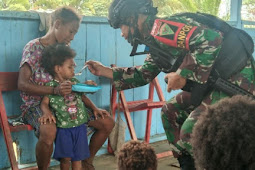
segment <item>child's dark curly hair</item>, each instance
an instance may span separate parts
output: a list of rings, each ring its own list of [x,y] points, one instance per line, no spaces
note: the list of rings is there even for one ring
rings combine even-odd
[[[49,72],[53,77],[55,74],[54,67],[57,65],[62,65],[65,61],[66,59],[70,59],[75,57],[76,55],[75,51],[68,46],[67,46],[64,44],[56,44],[48,46],[43,50],[42,54],[41,65],[43,67],[44,67],[47,72]]]
[[[157,158],[154,150],[149,144],[138,142],[140,141],[130,141],[125,144],[122,147],[119,152],[118,159],[118,164],[119,170],[156,170],[157,168]]]
[[[231,98],[226,98],[213,105],[209,106],[205,113],[200,116],[194,128],[191,141],[193,148],[194,157],[197,169],[216,170],[251,170],[255,169],[255,101],[248,97],[238,95]]]

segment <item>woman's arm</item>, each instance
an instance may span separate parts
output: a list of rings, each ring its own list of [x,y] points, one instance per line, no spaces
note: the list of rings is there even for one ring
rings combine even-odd
[[[53,94],[53,87],[47,86],[41,86],[34,84],[33,85],[30,81],[30,77],[32,76],[32,72],[29,65],[26,63],[24,64],[23,64],[21,68],[20,67],[18,82],[18,89],[21,91],[31,94],[40,95]]]
[[[67,81],[62,83],[58,86],[54,88],[55,87],[46,86],[42,86],[31,83],[30,80],[32,73],[30,66],[26,63],[24,63],[20,69],[19,73],[18,84],[18,89],[29,94],[42,95],[55,94],[59,94],[63,96],[67,94],[70,94],[72,90],[72,86],[71,88],[72,83]]]

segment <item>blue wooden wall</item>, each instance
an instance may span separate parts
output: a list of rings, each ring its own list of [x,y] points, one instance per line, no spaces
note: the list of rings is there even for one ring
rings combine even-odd
[[[79,30],[74,40],[70,46],[75,49],[77,53],[75,60],[77,64],[77,72],[82,67],[85,61],[90,60],[96,60],[101,62],[105,65],[115,64],[118,66],[125,66],[142,65],[145,56],[130,57],[131,46],[120,35],[120,30],[113,30],[108,24],[106,18],[90,17],[84,17]],[[22,54],[22,50],[26,43],[33,39],[44,35],[44,32],[39,32],[39,17],[36,13],[22,12],[16,12],[0,11],[0,30],[1,34],[0,41],[0,72],[14,72],[19,70],[19,65]],[[30,163],[35,161],[35,145],[37,140],[34,136],[33,132],[22,132],[13,133],[13,139],[18,145],[19,162],[23,164],[26,163]],[[82,76],[78,77],[81,82],[91,79],[95,81],[102,86],[102,90],[94,94],[89,96],[95,103],[99,107],[109,110],[110,98],[110,82],[108,79],[95,77],[86,70]],[[155,109],[153,112],[151,132],[151,142],[166,139],[162,125],[160,115],[160,109]],[[8,115],[16,115],[20,113],[19,108],[21,102],[18,91],[12,93],[4,94],[4,98]],[[138,138],[143,138],[145,133],[146,113],[145,111],[140,111],[131,114]],[[136,100],[143,99],[148,97],[148,84],[146,86],[128,90],[125,91],[125,93],[127,100]],[[0,130],[0,169],[7,167],[9,167],[9,162],[4,141],[2,132]],[[158,77],[166,99],[169,99],[179,91],[175,91],[170,93],[166,93],[166,85],[163,79],[164,75],[162,72]],[[255,25],[255,23],[249,22],[242,22],[239,26],[238,21],[231,20],[230,24],[244,29],[244,24],[249,25]],[[254,27],[245,30],[252,35],[255,40],[255,36]],[[106,152],[105,146],[100,150],[99,155]],[[128,131],[126,129],[126,140],[130,139]],[[143,50],[143,46],[141,46],[139,50]],[[156,96],[154,100],[159,100]],[[123,114],[122,117],[124,121]]]

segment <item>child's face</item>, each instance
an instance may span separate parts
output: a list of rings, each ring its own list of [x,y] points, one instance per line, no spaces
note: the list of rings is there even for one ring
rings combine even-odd
[[[59,72],[60,76],[64,79],[69,79],[73,77],[74,77],[75,73],[74,72],[75,65],[76,67],[74,60],[72,59],[67,59],[59,68]]]

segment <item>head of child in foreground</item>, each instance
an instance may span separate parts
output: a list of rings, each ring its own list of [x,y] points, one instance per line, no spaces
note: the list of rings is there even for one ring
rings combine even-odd
[[[245,96],[238,95],[231,98],[226,98],[221,100],[217,103],[208,107],[207,111],[200,116],[194,128],[191,141],[193,148],[194,157],[197,169],[200,170],[250,170],[255,169],[255,100]]]
[[[157,158],[154,150],[149,144],[138,142],[140,141],[130,141],[123,145],[119,152],[118,157],[118,169],[121,170],[156,170],[157,168]]]
[[[75,65],[74,58],[76,55],[75,51],[68,46],[64,44],[56,44],[48,46],[43,50],[41,64],[45,69],[48,72],[55,78],[56,78],[60,81],[62,81],[67,80],[71,78],[75,75],[74,72]]]

